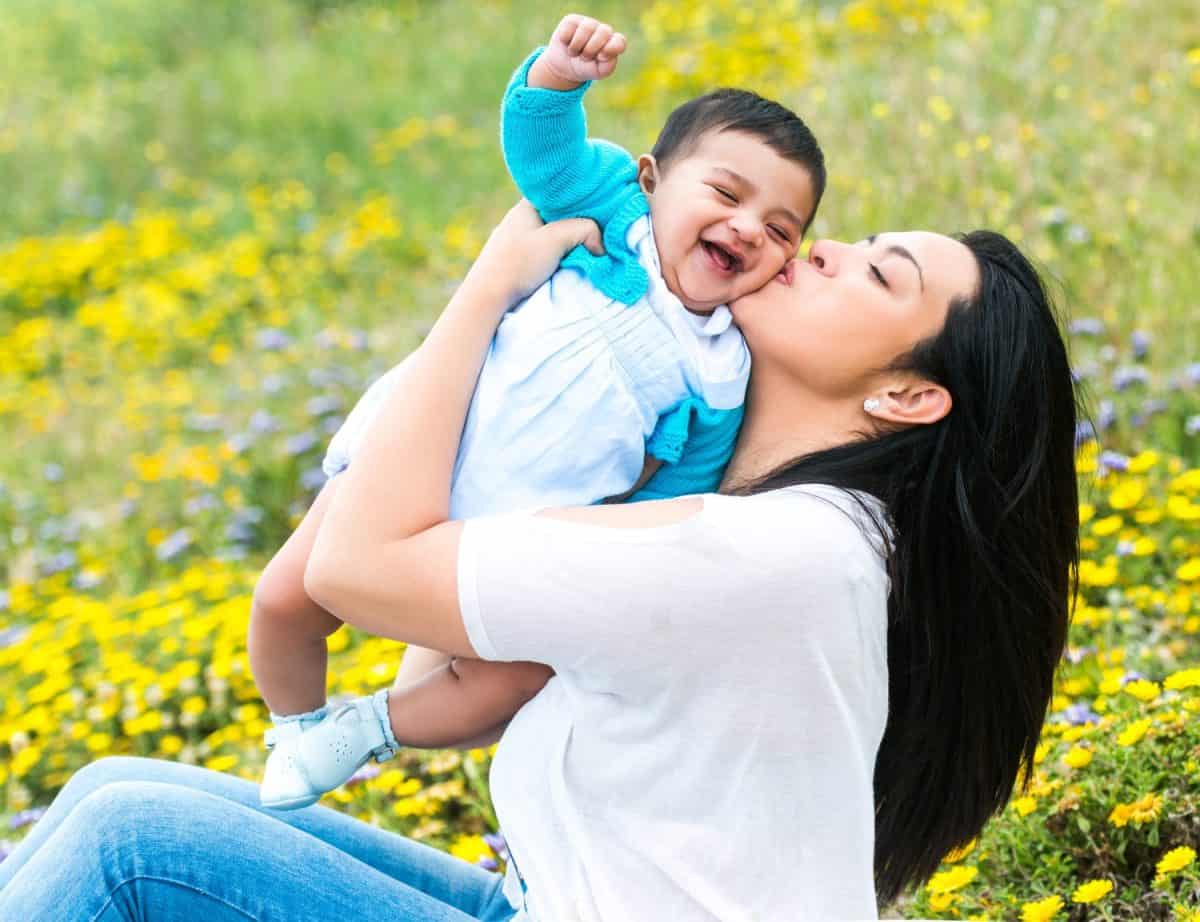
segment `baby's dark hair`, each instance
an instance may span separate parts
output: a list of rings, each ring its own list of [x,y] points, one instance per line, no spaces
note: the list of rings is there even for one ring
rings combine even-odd
[[[810,175],[813,187],[813,215],[825,191],[826,172],[823,154],[815,136],[799,116],[779,103],[766,99],[751,91],[731,88],[721,88],[682,104],[670,114],[651,152],[662,170],[666,170],[672,160],[689,153],[706,133],[713,131],[739,131],[760,139],[779,155],[806,168]]]

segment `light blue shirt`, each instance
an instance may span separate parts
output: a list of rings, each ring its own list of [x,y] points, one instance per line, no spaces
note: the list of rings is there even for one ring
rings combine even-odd
[[[488,351],[468,413],[453,476],[450,514],[455,520],[506,511],[592,503],[627,492],[638,480],[647,454],[664,460],[663,468],[632,499],[648,499],[715,490],[734,447],[751,367],[748,350],[725,305],[704,316],[689,312],[663,281],[646,201],[637,183],[633,158],[613,143],[587,140],[581,99],[586,86],[567,92],[526,87],[525,77],[538,51],[517,70],[505,95],[501,121],[505,158],[521,191],[547,220],[576,215],[591,217],[602,226],[606,253],[599,258],[578,247],[547,282],[504,316]],[[399,365],[371,386],[332,441],[323,467],[330,477],[347,466],[369,423],[399,376]]]

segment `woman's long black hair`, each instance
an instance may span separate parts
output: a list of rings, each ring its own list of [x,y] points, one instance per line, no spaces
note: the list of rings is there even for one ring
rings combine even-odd
[[[1019,775],[1026,786],[1052,694],[1053,678],[1065,645],[1078,563],[1078,498],[1074,451],[1076,403],[1067,354],[1055,314],[1036,270],[1009,240],[991,231],[976,231],[959,238],[976,257],[981,281],[974,296],[952,303],[943,329],[895,361],[889,370],[908,371],[948,388],[953,409],[938,423],[867,434],[859,441],[802,457],[740,492],[754,493],[802,483],[822,483],[870,493],[881,500],[894,534],[887,550],[891,588],[888,617],[889,715],[874,769],[876,893],[881,905],[930,877],[948,852],[972,839],[1009,800]]]

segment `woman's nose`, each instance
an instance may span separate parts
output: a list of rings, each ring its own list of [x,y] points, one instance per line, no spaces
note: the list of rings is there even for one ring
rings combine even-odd
[[[838,255],[837,244],[833,241],[826,239],[815,240],[810,249],[807,261],[821,273],[830,276],[835,275],[837,271]]]

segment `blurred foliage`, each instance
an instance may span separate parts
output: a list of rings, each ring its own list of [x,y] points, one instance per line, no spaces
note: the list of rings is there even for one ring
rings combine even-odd
[[[257,778],[265,716],[245,659],[245,625],[256,574],[300,519],[322,479],[318,464],[329,436],[366,385],[412,347],[513,195],[496,144],[498,99],[509,73],[558,21],[537,3],[133,0],[0,0],[0,418],[8,449],[0,453],[0,790],[14,829],[26,826],[75,768],[100,755],[123,752],[179,759]],[[1054,282],[1089,418],[1079,432],[1084,527],[1080,601],[1033,781],[981,838],[893,911],[922,918],[1200,920],[1197,848],[1200,591],[1200,222],[1191,192],[1200,187],[1200,22],[1184,0],[1101,0],[1095,3],[974,0],[728,0],[640,5],[604,0],[586,11],[613,21],[632,41],[617,75],[588,95],[591,131],[643,151],[674,104],[715,84],[747,84],[795,108],[822,139],[831,183],[812,233],[855,239],[886,228],[1001,229],[1034,255]],[[477,861],[501,858],[480,835],[495,826],[486,791],[487,753],[407,753],[326,798],[333,805]],[[343,629],[331,637],[330,695],[357,695],[390,681],[402,646]]]

